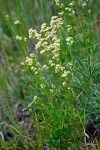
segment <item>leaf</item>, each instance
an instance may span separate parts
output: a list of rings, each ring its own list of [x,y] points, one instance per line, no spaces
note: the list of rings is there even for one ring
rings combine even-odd
[[[81,81],[80,83],[79,79],[74,76],[72,77],[74,82],[75,83],[80,86],[82,86]]]
[[[88,66],[91,66],[91,57],[89,55],[87,58],[87,62]]]
[[[92,75],[94,75],[98,70],[98,66],[99,68],[98,64],[96,64],[93,69],[92,71]]]
[[[78,63],[84,72],[85,70],[86,72],[86,68],[83,63],[79,57],[76,57],[76,59]]]

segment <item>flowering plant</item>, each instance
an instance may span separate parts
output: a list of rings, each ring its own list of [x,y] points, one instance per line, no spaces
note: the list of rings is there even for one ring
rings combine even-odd
[[[59,11],[58,15],[52,17],[49,26],[45,23],[42,24],[39,32],[35,29],[31,28],[28,32],[29,34],[29,38],[36,39],[35,52],[31,54],[26,58],[25,62],[20,63],[25,68],[26,72],[30,72],[30,79],[31,83],[30,84],[33,90],[33,101],[27,106],[30,108],[34,105],[39,107],[40,113],[35,113],[34,116],[37,130],[40,134],[37,136],[41,137],[41,141],[43,140],[43,143],[40,141],[39,149],[43,146],[44,141],[52,148],[69,148],[73,149],[77,140],[80,140],[80,138],[84,132],[85,116],[81,117],[81,112],[77,106],[78,104],[78,98],[82,95],[83,90],[79,90],[82,88],[81,83],[77,78],[77,74],[75,71],[77,67],[77,62],[81,67],[85,68],[84,65],[79,58],[81,55],[81,44],[84,49],[82,59],[87,54],[89,54],[89,49],[90,49],[89,45],[91,40],[91,36],[87,37],[86,36],[88,32],[91,33],[90,28],[90,10],[85,17],[85,21],[82,20],[82,13],[79,17],[77,13],[79,11],[79,7],[82,7],[83,13],[86,7],[88,7],[88,3],[87,0],[80,6],[80,3],[77,1],[73,1],[68,4],[67,2],[63,3],[60,3],[59,0],[55,0],[57,6],[58,6]],[[91,55],[93,55],[93,46],[91,49]],[[80,78],[84,78],[84,74],[83,72]],[[79,148],[80,143],[76,147],[76,149]],[[80,84],[79,88],[76,84]],[[69,144],[73,141],[73,145]],[[32,113],[32,111],[34,110],[30,109]],[[79,126],[79,131],[77,130]],[[41,120],[41,122],[38,121]]]

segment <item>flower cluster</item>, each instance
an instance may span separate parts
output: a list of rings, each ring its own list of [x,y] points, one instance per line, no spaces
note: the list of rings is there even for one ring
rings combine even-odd
[[[55,0],[57,6],[59,6],[60,5],[59,0]]]
[[[69,6],[75,6],[75,2],[73,1],[69,3]]]
[[[46,23],[41,24],[40,31],[35,30],[37,29],[30,28],[28,32],[29,34],[29,38],[36,39],[35,50],[39,55],[38,56],[38,60],[35,54],[30,54],[30,56],[26,58],[25,62],[22,62],[22,65],[28,67],[32,71],[34,78],[35,83],[36,81],[36,90],[37,88],[41,91],[41,95],[44,92],[48,92],[53,94],[53,93],[57,94],[57,90],[59,87],[61,91],[61,89],[59,85],[66,87],[68,79],[67,81],[67,79],[71,74],[71,69],[72,65],[71,63],[69,64],[67,63],[65,64],[62,62],[63,54],[61,46],[62,42],[61,35],[64,28],[64,23],[63,14],[67,12],[64,12],[66,10],[69,12],[75,14],[72,12],[72,8],[71,7],[75,4],[70,3],[70,7],[68,8],[67,6],[65,9],[64,6],[64,5],[59,3],[59,0],[57,0],[55,1],[57,6],[63,7],[64,9],[65,10],[57,14],[59,15],[51,17],[50,24],[48,27]],[[73,38],[71,37],[67,37],[66,39],[67,45],[72,45],[74,42]],[[68,33],[72,31],[72,27],[69,23],[67,26],[67,31]]]
[[[30,54],[30,56],[28,58],[27,56],[25,62],[22,62],[21,65],[26,66],[30,66],[30,69],[35,73],[33,74],[38,74],[40,70],[40,65],[41,67],[40,63],[36,60],[36,58],[34,54]]]
[[[71,25],[67,25],[67,30],[69,34],[72,30],[72,26]]]
[[[60,8],[63,8],[64,6],[64,4],[62,2],[61,4],[59,0],[55,0],[56,6]]]
[[[72,37],[68,37],[67,39],[66,37],[67,45],[71,45],[75,42],[74,41]]]
[[[54,15],[51,19],[50,23],[50,27],[47,26],[46,23],[43,23],[41,26],[40,33],[37,32],[37,30],[29,29],[29,38],[36,38],[38,42],[37,43],[35,46],[35,49],[38,49],[36,50],[40,49],[40,54],[45,54],[47,52],[51,53],[50,55],[52,60],[53,59],[58,59],[59,61],[59,57],[60,53],[59,55],[60,45],[60,40],[57,36],[57,30],[63,25],[63,21],[61,17],[55,16]]]
[[[64,70],[65,68],[66,67],[62,67],[60,64],[56,64],[55,67],[55,73],[58,73]]]
[[[17,35],[16,38],[16,40],[20,40],[18,41],[22,40],[22,37]]]
[[[65,8],[65,9],[69,14],[69,16],[73,16],[75,13],[75,12],[72,8],[68,7]]]
[[[82,4],[82,7],[86,7],[87,5],[86,1],[85,3],[84,1]]]
[[[29,32],[29,38],[35,38],[39,40],[41,37],[40,33],[39,35],[36,29],[33,30],[31,27],[28,32]]]
[[[51,84],[50,93],[54,93],[54,92],[56,88],[54,84]]]
[[[56,6],[58,6],[61,10],[62,8],[62,11],[58,13],[58,14],[62,16],[64,13],[64,11],[68,13],[67,14],[70,16],[72,16],[76,13],[75,12],[73,8],[75,5],[75,1],[70,2],[67,7],[65,6],[64,5],[64,4],[59,2],[59,0],[55,0]]]
[[[20,41],[23,40],[26,42],[27,41],[27,37],[22,38],[24,37],[17,35],[16,36],[16,40]]]
[[[70,71],[64,71],[64,72],[61,76],[62,78],[63,76],[63,78],[68,76],[70,73]]]

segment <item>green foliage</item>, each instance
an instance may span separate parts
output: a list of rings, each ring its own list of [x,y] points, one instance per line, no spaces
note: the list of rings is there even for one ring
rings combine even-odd
[[[100,103],[99,98],[100,100],[99,90],[100,86],[99,83],[100,79],[99,78],[100,70],[99,65],[98,58],[92,59],[89,55],[85,61],[83,61],[78,58],[75,59],[77,60],[76,64],[78,61],[77,68],[75,66],[74,70],[75,68],[75,74],[77,74],[73,76],[73,79],[74,85],[79,93],[82,92],[82,93],[79,99],[80,99],[79,101],[81,109],[86,112],[86,114],[89,120],[96,122],[97,126],[99,127],[98,123],[100,122],[99,107]]]

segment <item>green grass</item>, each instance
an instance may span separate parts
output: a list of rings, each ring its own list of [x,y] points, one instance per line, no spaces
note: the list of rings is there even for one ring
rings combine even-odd
[[[39,0],[32,1],[16,0],[9,3],[5,0],[1,2],[2,7],[0,7],[0,20],[1,18],[0,27],[0,42],[1,46],[0,57],[0,65],[1,69],[0,74],[0,101],[1,109],[1,118],[0,129],[1,127],[0,136],[0,146],[4,149],[33,149],[38,150],[46,148],[56,150],[66,149],[71,150],[81,150],[83,146],[87,150],[91,144],[86,141],[87,137],[91,137],[86,131],[86,125],[91,122],[95,124],[97,129],[100,129],[100,113],[99,109],[100,103],[100,72],[99,61],[100,55],[99,48],[100,50],[99,14],[99,7],[100,3],[99,0],[93,1],[93,3],[84,7],[80,6],[79,1],[75,0],[75,5],[69,7],[76,12],[74,13],[68,9],[70,1],[64,1],[64,6],[60,8],[56,6],[54,0],[49,1]],[[56,17],[53,21],[53,26],[48,31],[42,30],[41,35],[44,40],[40,45],[41,37],[37,38],[37,35],[31,30],[29,34],[33,33],[30,39],[27,31],[31,28],[36,29],[40,33],[41,24],[46,22],[48,27],[50,24],[51,16],[58,16],[59,11],[64,13],[60,16],[62,20],[56,22]],[[11,132],[13,136],[9,142],[3,141],[3,136],[7,131]],[[100,146],[99,137],[92,144],[95,150],[99,150]],[[21,115],[24,116],[24,123],[17,120]],[[16,36],[21,36],[23,40],[16,40]],[[41,53],[43,49],[50,49],[42,54]],[[68,41],[68,37],[72,38],[72,44]],[[15,24],[18,19],[21,23]],[[23,108],[25,110],[24,115],[22,112]],[[71,29],[67,26],[71,24]],[[89,14],[88,10],[92,10]],[[56,37],[55,41],[52,37]],[[25,42],[24,38],[28,38]],[[22,61],[24,65],[20,65]],[[34,126],[35,130],[31,130]],[[35,49],[36,45],[39,48]],[[58,38],[61,42],[57,41]],[[66,6],[68,10],[65,10]]]

